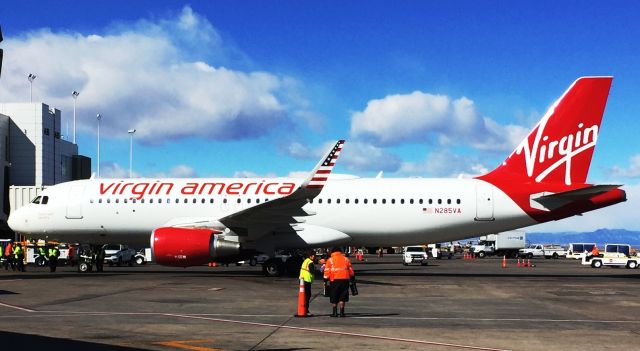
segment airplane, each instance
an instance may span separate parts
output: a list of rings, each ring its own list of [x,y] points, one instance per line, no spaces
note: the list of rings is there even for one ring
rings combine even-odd
[[[281,259],[274,258],[275,249],[328,247],[336,245],[381,247],[410,245],[427,242],[446,242],[558,220],[626,201],[626,194],[619,185],[591,184],[586,181],[613,77],[583,77],[576,80],[554,104],[505,161],[489,173],[471,179],[370,178],[330,174],[344,146],[343,139],[334,143],[306,179],[275,178],[217,179],[91,179],[68,182],[48,187],[30,203],[12,212],[8,221],[13,230],[32,238],[88,243],[122,243],[132,245],[151,245],[155,261],[160,265],[183,267],[201,265],[212,261],[229,263],[260,251],[271,256],[262,267],[267,276],[283,274],[284,266]]]

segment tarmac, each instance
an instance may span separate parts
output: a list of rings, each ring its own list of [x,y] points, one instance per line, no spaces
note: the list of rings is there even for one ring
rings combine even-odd
[[[160,350],[424,350],[640,350],[640,269],[591,268],[573,260],[534,259],[535,268],[517,268],[514,260],[508,260],[508,268],[501,268],[501,260],[493,258],[466,260],[459,258],[430,261],[428,266],[402,266],[400,255],[386,255],[382,258],[366,255],[366,262],[354,262],[360,295],[351,298],[347,306],[347,318],[331,318],[329,300],[321,295],[321,281],[314,283],[311,310],[316,316],[309,318],[295,318],[298,289],[297,277],[266,278],[259,267],[248,266],[169,268],[151,264],[131,267],[105,267],[105,272],[79,274],[72,267],[61,266],[55,274],[30,265],[24,274],[0,270],[0,343],[25,349]]]

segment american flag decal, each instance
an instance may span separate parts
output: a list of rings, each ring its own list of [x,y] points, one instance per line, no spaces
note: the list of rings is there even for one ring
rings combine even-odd
[[[322,163],[317,169],[308,183],[307,188],[322,189],[330,174],[335,163],[342,149],[343,143],[344,145],[344,140],[338,140],[334,146],[328,154]]]

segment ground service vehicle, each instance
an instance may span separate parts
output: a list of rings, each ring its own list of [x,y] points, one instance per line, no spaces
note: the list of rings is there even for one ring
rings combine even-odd
[[[428,256],[426,251],[423,246],[408,246],[403,248],[403,265],[408,265],[412,263],[419,263],[422,265],[428,265],[428,260],[427,262]]]
[[[596,244],[594,243],[570,243],[568,248],[567,251],[567,258],[582,259],[586,254],[591,252]]]
[[[526,235],[524,231],[509,231],[496,234],[490,234],[485,236],[481,236],[479,242],[471,247],[472,252],[479,258],[496,255],[498,256],[517,257],[520,249],[524,248]]]
[[[604,253],[602,256],[594,257],[587,255],[582,259],[582,265],[590,265],[594,268],[600,268],[603,266],[607,266],[624,267],[632,269],[638,268],[640,265],[640,257],[636,256],[630,256],[630,245],[626,244],[606,244]]]
[[[135,253],[134,260],[137,265],[143,265],[152,260],[152,256],[151,249],[150,248],[146,248],[142,249]]]
[[[111,266],[115,264],[115,265],[120,266],[123,264],[127,264],[131,267],[135,261],[135,255],[137,254],[135,250],[130,248],[125,245],[119,244],[108,244],[103,247],[105,254],[104,262]]]
[[[304,249],[335,246],[380,247],[445,242],[506,231],[569,217],[626,201],[626,193],[614,184],[595,185],[586,181],[613,77],[583,77],[576,80],[548,110],[538,123],[505,160],[492,171],[472,179],[370,178],[330,174],[344,146],[344,140],[334,142],[306,178],[181,178],[87,179],[58,184],[44,189],[31,203],[11,212],[8,223],[13,230],[28,237],[93,244],[118,243],[141,247],[151,244],[155,262],[162,265],[183,267],[207,264],[212,261],[234,263],[261,253],[267,254],[276,271],[281,267],[274,255],[277,249]]]
[[[527,248],[519,250],[519,257],[527,258],[542,257],[549,259],[550,258],[556,259],[562,256],[562,257],[566,256],[566,250],[559,245],[547,244],[544,245],[540,244],[531,244]]]

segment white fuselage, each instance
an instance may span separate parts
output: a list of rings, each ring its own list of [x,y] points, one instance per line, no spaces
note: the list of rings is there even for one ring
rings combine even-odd
[[[301,179],[274,178],[270,179],[145,179],[123,180],[107,179],[75,181],[50,187],[41,193],[41,199],[47,198],[46,204],[31,203],[12,213],[8,222],[13,229],[30,237],[89,243],[122,243],[132,245],[147,245],[152,230],[161,227],[201,221],[215,226],[217,219],[247,208],[287,195],[300,185]],[[503,192],[491,184],[475,179],[426,179],[416,178],[390,179],[349,177],[329,180],[319,195],[302,208],[313,215],[296,218],[308,225],[330,228],[346,234],[350,237],[349,245],[394,246],[450,241],[532,225],[537,223]]]

